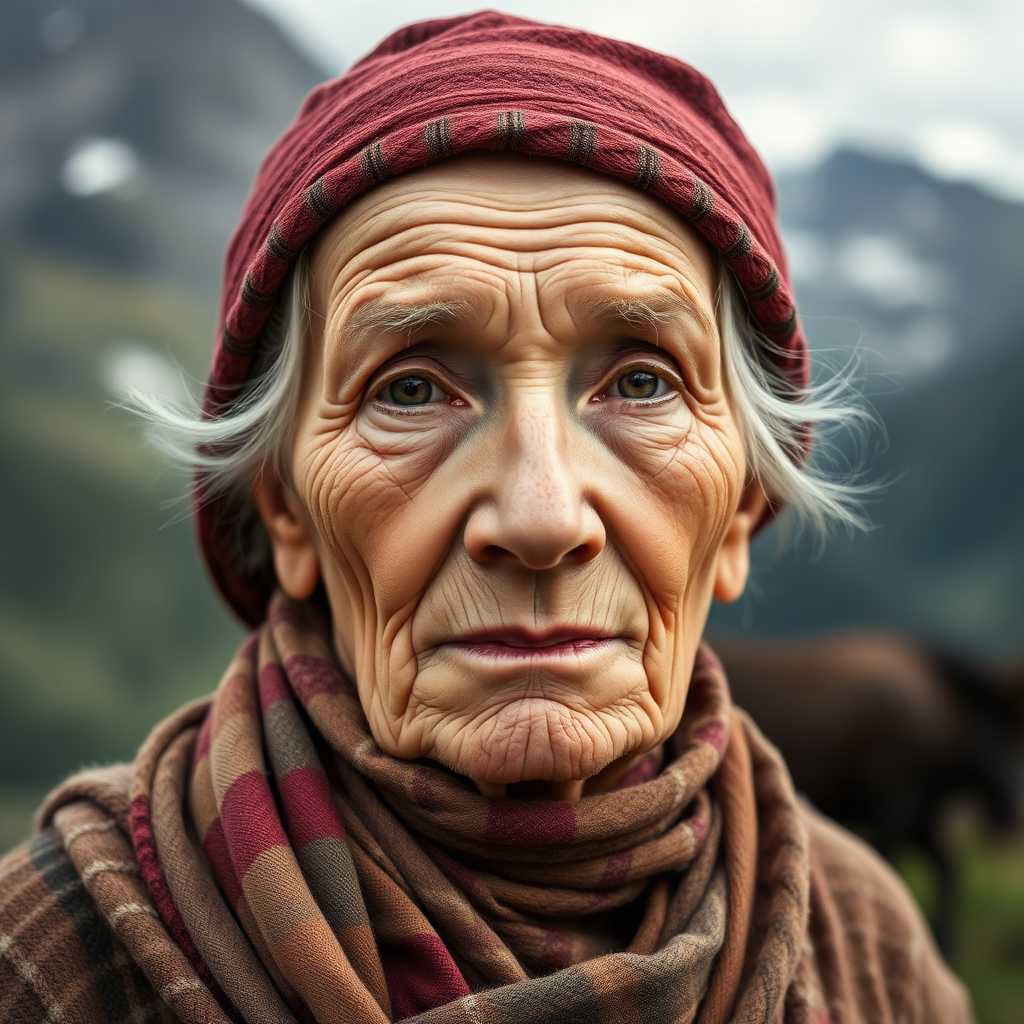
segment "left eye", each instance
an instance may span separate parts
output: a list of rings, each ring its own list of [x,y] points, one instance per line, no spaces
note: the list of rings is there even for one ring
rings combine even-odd
[[[615,380],[609,388],[609,392],[612,396],[633,400],[640,400],[656,398],[667,394],[670,389],[670,384],[664,378],[649,370],[639,369],[633,369],[628,371]]]
[[[409,375],[395,380],[384,386],[377,395],[378,399],[393,405],[405,407],[418,406],[445,401],[448,396],[443,390],[427,377],[416,375]]]

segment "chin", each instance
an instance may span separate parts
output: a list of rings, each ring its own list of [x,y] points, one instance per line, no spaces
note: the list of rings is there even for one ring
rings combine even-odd
[[[625,721],[620,714],[585,714],[549,698],[524,697],[504,705],[483,721],[471,723],[448,749],[436,749],[431,756],[478,783],[502,786],[531,780],[566,783],[589,779],[620,758],[640,751],[645,730],[635,720]]]

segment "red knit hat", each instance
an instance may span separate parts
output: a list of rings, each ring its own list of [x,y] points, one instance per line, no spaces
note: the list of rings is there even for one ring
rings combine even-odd
[[[774,188],[766,169],[728,113],[712,84],[693,68],[673,58],[579,30],[544,25],[494,12],[483,13],[420,23],[398,30],[341,77],[317,87],[307,98],[291,126],[265,157],[226,257],[218,341],[204,406],[207,416],[223,415],[248,378],[258,337],[285,278],[301,251],[325,224],[356,196],[392,176],[468,150],[507,150],[576,163],[626,181],[671,206],[719,252],[738,280],[758,328],[774,342],[781,371],[799,387],[807,384],[807,346],[797,318],[775,220]],[[267,581],[245,577],[231,556],[225,498],[209,500],[200,478],[195,488],[198,537],[209,569],[223,596],[244,621],[255,625],[263,619],[269,594]]]

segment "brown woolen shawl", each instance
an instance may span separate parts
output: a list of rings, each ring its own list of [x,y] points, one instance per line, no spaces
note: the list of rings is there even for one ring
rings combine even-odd
[[[327,618],[315,607],[276,596],[266,625],[242,648],[205,714],[187,714],[157,731],[139,756],[131,803],[132,832],[144,880],[173,940],[227,1014],[239,1011],[245,1020],[388,1021],[413,1017],[425,1023],[532,1024],[579,1021],[711,1022],[774,1019],[796,977],[814,978],[804,945],[809,896],[807,837],[786,774],[776,755],[732,711],[722,668],[706,648],[698,655],[682,724],[667,748],[645,757],[616,791],[572,801],[488,800],[464,778],[430,761],[400,761],[382,752],[370,735],[355,690],[335,665]],[[771,928],[750,942],[754,906]],[[812,984],[806,1013],[825,1007]],[[757,802],[773,807],[770,819],[758,824]]]
[[[156,728],[130,770],[88,772],[61,787],[44,805],[36,861],[53,896],[45,906],[0,902],[0,927],[15,935],[25,985],[54,1007],[75,1005],[75,1024],[133,1019],[264,1024],[395,1021],[447,1024],[725,1024],[965,1024],[972,1019],[963,991],[945,968],[905,890],[875,854],[798,803],[782,760],[743,713],[733,708],[719,663],[705,647],[698,653],[682,723],[666,747],[645,757],[616,791],[569,801],[489,800],[461,777],[434,763],[394,760],[374,743],[353,687],[336,666],[326,612],[276,595],[266,623],[241,648],[213,698],[187,707]],[[103,925],[91,924],[74,887],[84,888]],[[5,871],[21,871],[39,891],[28,864],[15,859]],[[86,954],[89,978],[72,966]]]

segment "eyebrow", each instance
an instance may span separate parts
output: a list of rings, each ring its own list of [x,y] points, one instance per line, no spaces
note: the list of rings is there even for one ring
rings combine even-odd
[[[672,293],[667,293],[645,299],[634,297],[614,297],[586,295],[570,300],[569,306],[571,314],[586,322],[609,324],[624,323],[631,327],[657,328],[679,320],[688,320],[695,323],[702,332],[710,336],[717,336],[717,324],[698,306],[688,298]]]
[[[712,337],[717,336],[717,323],[689,298],[673,293],[663,293],[646,299],[635,297],[583,295],[569,299],[569,310],[573,317],[587,323],[616,324],[653,329],[681,320],[693,322],[701,332]],[[410,335],[428,326],[444,328],[466,323],[480,315],[469,302],[460,299],[397,303],[371,298],[359,306],[345,321],[341,328],[342,334],[362,336],[381,332]]]
[[[342,332],[361,334],[379,332],[410,335],[427,326],[448,327],[468,319],[470,312],[470,305],[462,300],[401,303],[387,302],[371,299],[361,305],[347,318],[342,327]]]

